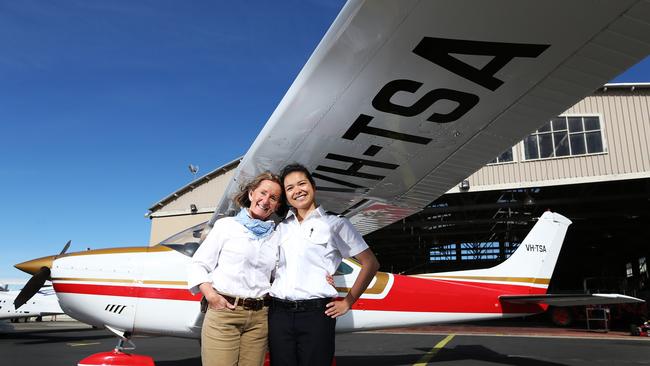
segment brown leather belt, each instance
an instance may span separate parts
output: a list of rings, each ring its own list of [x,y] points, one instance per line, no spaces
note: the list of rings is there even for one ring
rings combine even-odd
[[[231,304],[238,306],[242,306],[246,310],[261,310],[265,306],[269,306],[271,300],[267,297],[263,298],[237,298],[237,299],[227,295],[220,294],[223,298],[227,300]],[[237,300],[237,303],[234,301]]]

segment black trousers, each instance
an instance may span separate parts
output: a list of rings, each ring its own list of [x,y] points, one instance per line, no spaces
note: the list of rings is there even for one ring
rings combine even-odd
[[[269,311],[268,325],[269,329],[269,342],[270,360],[272,366],[332,366],[335,348],[335,330],[336,320],[324,314],[326,307],[304,310],[293,310],[275,306],[272,301]]]

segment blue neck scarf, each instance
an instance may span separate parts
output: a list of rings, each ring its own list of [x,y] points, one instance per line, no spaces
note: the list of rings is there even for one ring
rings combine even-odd
[[[238,214],[233,218],[245,227],[253,234],[259,239],[264,238],[270,235],[273,231],[275,224],[272,220],[266,221],[250,218],[247,208],[242,208]]]

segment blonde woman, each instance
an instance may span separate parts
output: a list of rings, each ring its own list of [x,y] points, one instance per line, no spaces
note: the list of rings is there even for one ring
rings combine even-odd
[[[263,364],[268,342],[267,337],[268,292],[270,288],[270,276],[276,266],[278,251],[277,243],[271,239],[274,231],[274,222],[268,218],[281,204],[283,195],[279,178],[268,171],[254,178],[242,188],[234,200],[242,209],[236,216],[219,219],[193,257],[188,277],[188,285],[193,294],[201,292],[208,305],[202,329],[201,340],[202,362],[204,366],[224,365],[259,366]]]

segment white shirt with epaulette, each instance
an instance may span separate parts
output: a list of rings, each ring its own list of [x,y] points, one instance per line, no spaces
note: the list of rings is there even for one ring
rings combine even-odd
[[[279,224],[273,239],[278,241],[280,248],[280,254],[274,282],[271,287],[270,293],[273,297],[290,300],[299,300],[334,297],[338,295],[337,290],[327,282],[326,275],[333,275],[340,264],[343,258],[352,257],[366,250],[368,246],[361,235],[346,218],[327,213],[319,206],[300,222],[296,218],[294,212],[290,211],[284,221]]]

